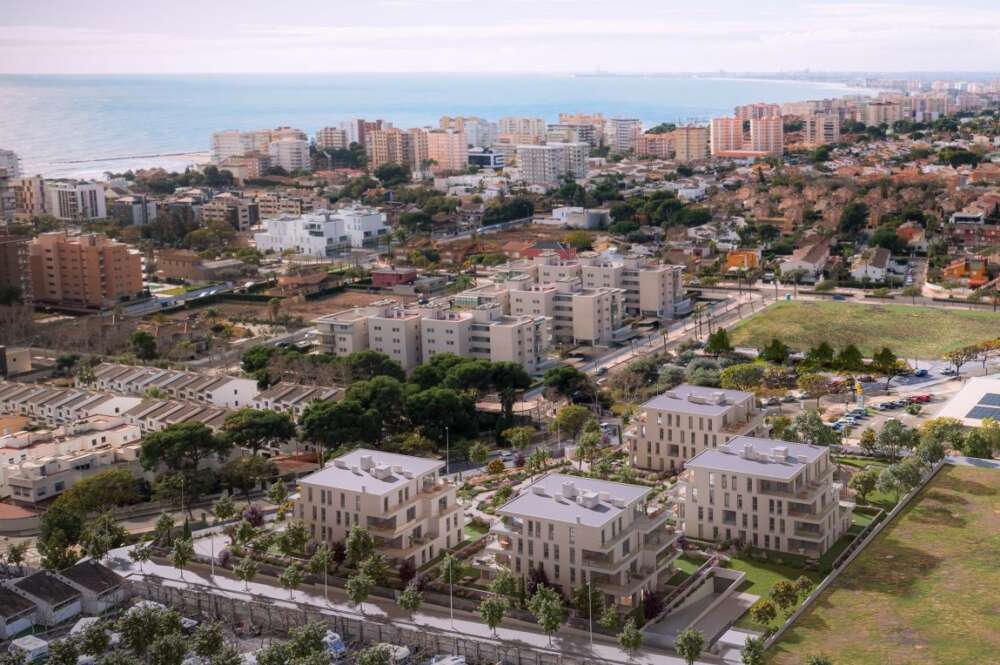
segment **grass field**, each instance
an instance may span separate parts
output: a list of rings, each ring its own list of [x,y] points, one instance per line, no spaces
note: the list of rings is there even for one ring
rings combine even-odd
[[[883,346],[888,346],[901,358],[934,359],[955,348],[996,338],[1000,329],[1000,314],[986,311],[949,309],[898,305],[870,305],[842,302],[820,302],[791,301],[777,303],[737,325],[731,333],[734,346],[760,348],[773,338],[778,338],[795,350],[803,351],[824,341],[838,350],[853,342],[867,358]]]
[[[946,466],[899,517],[874,540],[769,653],[770,665],[801,665],[810,655],[823,654],[838,664],[865,665],[966,665],[976,663],[997,663],[1000,652],[1000,602],[996,591],[1000,585],[1000,470]]]

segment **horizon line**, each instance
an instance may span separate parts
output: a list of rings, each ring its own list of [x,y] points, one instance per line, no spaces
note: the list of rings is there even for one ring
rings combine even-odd
[[[960,75],[967,74],[1000,76],[1000,70],[835,70],[831,69],[789,70],[743,70],[739,71],[719,70],[652,71],[636,70],[548,70],[544,71],[512,69],[508,70],[446,70],[392,71],[388,70],[264,71],[247,71],[201,72],[194,71],[102,72],[0,72],[0,76],[234,76],[257,75],[325,75],[330,74],[353,75],[521,75],[604,76],[711,76],[715,77],[732,76],[777,75],[783,76],[802,75],[808,76],[817,75],[822,76],[837,75],[868,76],[909,74],[916,75]]]

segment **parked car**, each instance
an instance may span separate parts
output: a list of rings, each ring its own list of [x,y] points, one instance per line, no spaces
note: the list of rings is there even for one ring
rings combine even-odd
[[[339,659],[347,654],[347,648],[339,634],[333,631],[327,631],[323,641],[328,653],[335,659]]]
[[[944,369],[940,372],[944,375],[952,375],[956,373],[954,369],[950,367]]]
[[[788,394],[783,397],[781,401],[787,403],[793,403],[799,400],[792,394]]]
[[[926,369],[918,369],[914,372],[914,376],[919,377],[926,377],[929,375],[929,371]]]

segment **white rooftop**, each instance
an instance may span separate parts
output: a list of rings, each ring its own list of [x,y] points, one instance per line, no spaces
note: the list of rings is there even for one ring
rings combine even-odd
[[[301,481],[307,484],[375,495],[382,495],[401,487],[413,479],[431,473],[436,481],[438,470],[444,467],[444,461],[359,448],[334,459],[323,469],[305,477]]]
[[[980,427],[984,418],[992,417],[1000,422],[1000,376],[972,377],[945,405],[937,415],[941,417],[948,417],[958,419],[965,425],[971,427]]]
[[[778,440],[745,436],[738,436],[718,448],[703,450],[685,464],[685,468],[690,469],[748,474],[761,477],[785,481],[792,479],[808,464],[820,458],[828,449],[824,447]]]
[[[698,415],[720,415],[731,409],[735,404],[740,403],[752,397],[751,393],[740,391],[682,384],[647,401],[642,407],[667,411],[687,413]]]
[[[543,477],[522,490],[519,495],[508,502],[496,512],[500,515],[552,521],[596,527],[602,526],[624,512],[627,506],[643,498],[651,491],[648,487],[553,473]]]

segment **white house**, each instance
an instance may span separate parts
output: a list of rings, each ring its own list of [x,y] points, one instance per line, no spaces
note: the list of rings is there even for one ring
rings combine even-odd
[[[790,258],[781,262],[780,267],[783,276],[801,270],[805,272],[805,281],[816,281],[822,273],[830,257],[830,244],[828,239],[823,239],[804,245],[794,251]]]
[[[869,280],[875,282],[882,282],[886,280],[892,264],[891,253],[887,248],[877,247],[862,252],[852,259],[851,274],[852,278],[859,281]]]
[[[57,574],[59,578],[81,594],[83,610],[89,614],[99,615],[123,602],[127,596],[123,584],[123,578],[109,568],[92,559],[86,559]]]
[[[0,586],[0,639],[9,639],[32,627],[36,610],[35,604],[26,598]]]
[[[334,255],[351,247],[366,247],[376,245],[389,233],[385,214],[374,209],[360,206],[352,206],[334,211],[319,210],[299,216],[285,215],[265,221],[266,231],[254,234],[257,247],[262,252],[283,252],[287,250],[310,256],[325,257]]]
[[[54,573],[43,570],[8,584],[10,590],[35,604],[37,608],[37,621],[48,626],[53,626],[67,621],[80,613],[82,608],[82,594],[74,588],[61,580]]]

